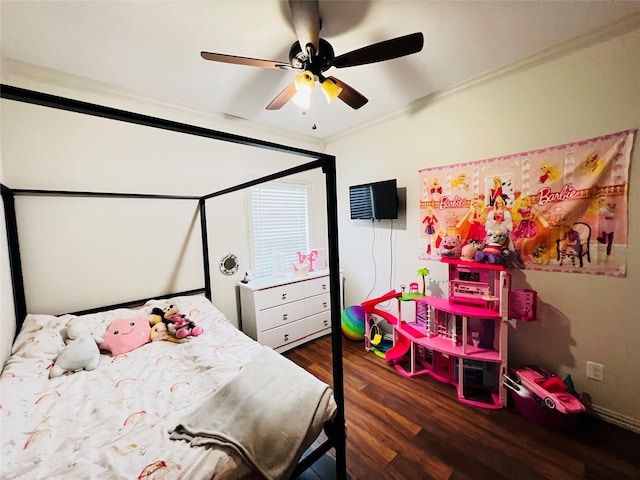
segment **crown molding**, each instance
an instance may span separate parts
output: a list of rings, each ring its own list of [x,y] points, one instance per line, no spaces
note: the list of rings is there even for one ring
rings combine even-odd
[[[0,78],[3,84],[14,86],[125,110],[135,109],[137,112],[162,117],[171,116],[171,120],[177,120],[176,116],[187,123],[194,123],[194,117],[198,125],[235,134],[295,145],[321,153],[325,153],[327,143],[323,139],[294,133],[287,130],[254,122],[244,118],[222,113],[209,112],[179,103],[166,101],[146,96],[142,93],[112,86],[106,83],[72,75],[52,69],[23,62],[7,57],[2,57],[1,61]]]
[[[404,107],[387,115],[365,123],[326,138],[328,144],[345,137],[391,120],[409,113],[413,114],[426,108],[434,102],[466,92],[492,82],[501,78],[513,75],[578,51],[634,31],[640,29],[640,13],[635,13],[622,19],[590,32],[572,38],[567,41],[536,53],[527,57],[471,78],[446,89],[441,90],[415,100]]]

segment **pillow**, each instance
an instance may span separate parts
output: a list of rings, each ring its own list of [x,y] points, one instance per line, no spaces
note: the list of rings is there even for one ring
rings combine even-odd
[[[53,361],[58,354],[65,346],[64,339],[61,334],[67,324],[73,317],[69,315],[57,316],[38,314],[28,314],[25,318],[23,325],[14,342],[12,348],[12,355],[33,358],[41,358]]]
[[[128,318],[120,318],[113,320],[102,337],[104,341],[98,344],[101,350],[109,351],[114,356],[120,355],[131,351],[145,344],[150,342],[150,334],[151,332],[150,319],[148,315]]]

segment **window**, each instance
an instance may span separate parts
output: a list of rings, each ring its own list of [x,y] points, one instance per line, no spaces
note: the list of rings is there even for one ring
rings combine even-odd
[[[259,278],[272,276],[274,272],[274,261],[278,262],[285,272],[289,271],[290,264],[298,262],[298,252],[308,253],[309,242],[308,213],[308,203],[309,187],[305,184],[299,184],[279,182],[270,182],[250,188],[251,220],[250,230],[252,239],[253,255],[254,277]]]

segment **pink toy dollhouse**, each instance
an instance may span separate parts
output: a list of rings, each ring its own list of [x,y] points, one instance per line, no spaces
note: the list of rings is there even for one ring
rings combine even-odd
[[[407,377],[426,374],[456,387],[458,399],[464,403],[485,408],[500,408],[506,405],[507,399],[506,389],[500,380],[507,369],[508,337],[508,318],[516,318],[528,321],[535,319],[535,291],[511,290],[511,277],[502,265],[486,264],[443,258],[449,269],[449,298],[423,297],[403,299],[401,295],[388,294],[378,299],[367,301],[370,313],[376,304],[392,298],[398,298],[398,317],[391,317],[389,323],[393,326],[394,346],[386,352],[386,360],[394,365],[397,371]],[[415,321],[407,322],[402,320],[402,306],[408,300],[414,301],[416,309]],[[509,304],[511,297],[516,300],[510,310]]]

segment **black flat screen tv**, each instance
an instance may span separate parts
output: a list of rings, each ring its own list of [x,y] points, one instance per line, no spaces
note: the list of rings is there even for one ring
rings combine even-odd
[[[382,181],[353,186],[349,186],[350,206],[351,219],[398,219],[398,204],[397,183],[396,179]]]

